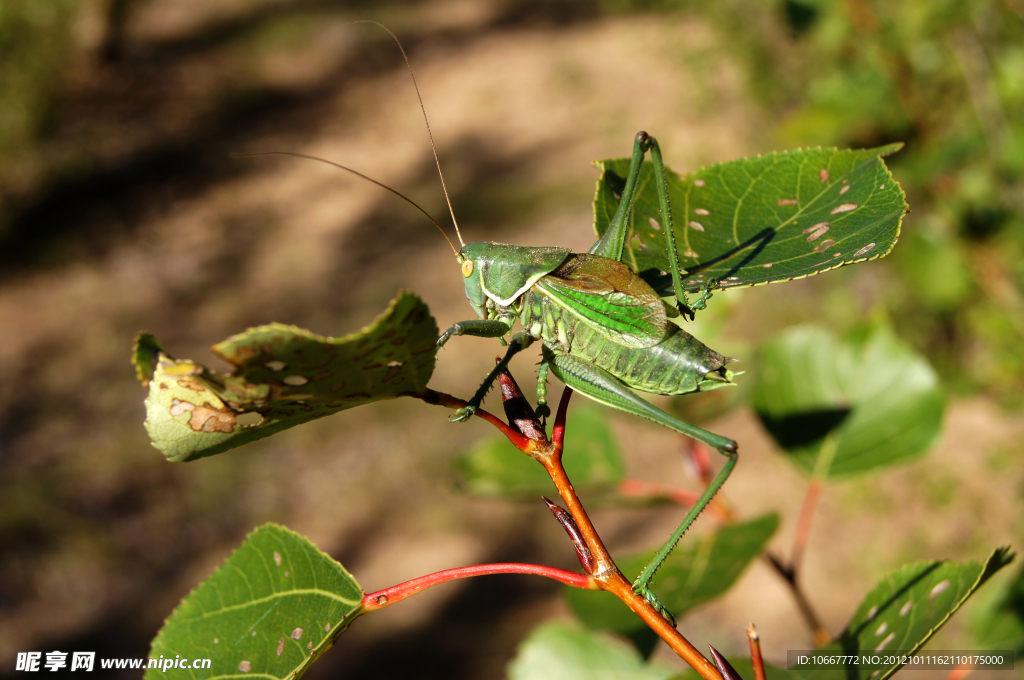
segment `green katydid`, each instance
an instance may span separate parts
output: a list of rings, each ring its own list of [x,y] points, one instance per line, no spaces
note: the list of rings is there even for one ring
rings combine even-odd
[[[599,239],[586,254],[574,254],[567,248],[463,242],[456,222],[461,248],[455,254],[462,271],[466,294],[478,318],[452,324],[437,340],[438,350],[455,335],[498,338],[509,348],[472,397],[451,419],[456,422],[468,420],[515,354],[540,340],[543,352],[537,389],[538,414],[547,415],[546,386],[549,371],[571,388],[599,402],[648,419],[711,446],[728,460],[665,544],[636,579],[632,587],[671,621],[671,616],[650,589],[652,577],[692,523],[726,481],[737,461],[737,442],[677,419],[639,396],[636,391],[674,396],[732,385],[727,358],[698,341],[672,319],[693,317],[717,288],[789,280],[887,254],[895,243],[906,206],[902,192],[879,159],[901,145],[858,151],[813,150],[770,155],[709,168],[685,181],[665,169],[656,139],[640,131],[622,185],[615,185],[626,161],[604,161],[595,204]],[[425,214],[443,234],[442,227],[419,206],[400,193],[348,167],[325,161],[393,192]],[[448,195],[420,93],[412,76],[447,200]],[[682,205],[684,216],[697,215],[677,231],[670,202]],[[712,180],[722,186],[703,203],[692,195]],[[758,183],[782,192],[768,202],[753,190]],[[723,217],[713,226],[709,208],[716,199]],[[653,177],[657,200],[642,189]],[[518,319],[523,328],[504,341]],[[375,21],[393,37],[412,71],[398,38]],[[699,294],[691,304],[685,293]],[[650,150],[652,163],[643,162]]]
[[[621,196],[604,233],[586,254],[573,254],[566,248],[477,243],[465,244],[458,253],[467,297],[478,318],[454,324],[439,337],[438,348],[455,335],[504,338],[518,319],[523,329],[511,335],[506,352],[466,405],[452,416],[454,421],[468,420],[513,356],[538,340],[542,344],[537,411],[546,413],[546,380],[549,370],[571,388],[599,402],[648,419],[715,448],[728,459],[676,530],[634,582],[634,589],[671,620],[671,616],[649,588],[654,575],[685,532],[725,482],[737,462],[737,442],[677,419],[638,396],[637,391],[666,395],[706,391],[732,384],[727,358],[704,345],[669,319],[703,309],[713,288],[787,280],[886,254],[895,243],[905,206],[902,193],[878,158],[899,146],[856,152],[810,151],[759,158],[761,176],[749,179],[749,186],[796,159],[796,197],[778,197],[770,220],[756,211],[742,210],[743,193],[733,209],[731,242],[702,241],[714,249],[701,259],[691,248],[707,230],[701,222],[689,221],[685,256],[696,262],[682,268],[670,204],[670,188],[681,194],[689,214],[691,190],[707,185],[703,178],[691,179],[685,190],[679,178],[667,175],[656,139],[641,131],[637,136]],[[626,243],[644,234],[656,245],[658,233],[637,229],[638,195],[645,175],[653,175],[658,203],[642,209],[653,229],[662,233],[663,247],[647,249],[662,256],[655,267],[641,273],[636,251]],[[861,207],[867,216],[851,230],[849,216]],[[609,183],[603,175],[595,208],[607,197]],[[717,179],[729,184],[729,164],[717,167]],[[708,209],[700,207],[692,211],[710,224]],[[857,193],[848,195],[851,179],[856,181]],[[691,305],[687,291],[701,294]],[[800,189],[805,175],[814,182]],[[818,240],[833,228],[833,238]],[[648,149],[653,162],[643,164]],[[739,225],[744,216],[754,224]]]
[[[737,461],[737,442],[679,420],[643,399],[634,390],[667,395],[711,390],[732,383],[727,358],[707,347],[670,320],[670,315],[679,315],[645,281],[620,261],[641,166],[646,152],[650,149],[659,180],[664,172],[657,140],[643,132],[637,134],[626,188],[611,226],[586,254],[572,254],[568,248],[518,246],[490,243],[465,244],[456,256],[462,268],[466,294],[479,319],[456,323],[442,334],[436,346],[442,347],[454,334],[501,338],[510,332],[517,317],[524,328],[512,335],[504,358],[494,367],[467,405],[453,416],[454,422],[468,419],[513,356],[538,340],[543,344],[538,387],[538,406],[546,413],[546,378],[549,370],[569,387],[601,403],[646,418],[712,446],[728,460],[664,546],[636,580],[633,588],[667,617],[671,616],[649,588],[653,575],[695,519],[725,482]],[[659,181],[664,233],[671,239],[672,229],[666,185]],[[678,265],[670,269],[681,309],[692,313],[686,301]]]

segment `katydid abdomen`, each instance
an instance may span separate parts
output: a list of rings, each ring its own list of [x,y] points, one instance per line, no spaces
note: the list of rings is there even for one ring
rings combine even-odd
[[[711,389],[730,383],[731,373],[725,366],[728,359],[705,345],[685,331],[671,323],[666,338],[653,347],[637,348],[624,346],[595,331],[592,327],[565,311],[560,304],[545,293],[543,286],[535,286],[524,294],[521,322],[524,327],[533,330],[536,323],[545,346],[554,354],[570,354],[602,368],[630,387],[644,392],[665,395],[676,395]]]

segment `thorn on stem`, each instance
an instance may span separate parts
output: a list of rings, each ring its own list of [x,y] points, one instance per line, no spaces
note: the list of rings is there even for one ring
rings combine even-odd
[[[756,680],[766,680],[766,676],[762,654],[760,645],[759,636],[753,623],[748,626],[747,631],[750,645],[752,666]]]
[[[535,441],[547,442],[547,435],[538,417],[524,395],[508,369],[498,375],[498,381],[501,390],[503,406],[510,426],[528,438]],[[500,357],[496,357],[496,364],[501,362]]]
[[[585,572],[589,575],[593,575],[596,569],[596,561],[586,543],[576,523],[568,512],[547,498],[541,496],[549,509],[565,530],[574,544],[578,558]]]
[[[568,404],[573,391],[571,387],[566,386],[563,391],[559,404],[552,430],[552,436],[551,440],[560,454],[563,445]]]
[[[708,645],[715,665],[721,674],[724,680],[742,680],[742,678],[734,668],[729,663],[713,646]]]

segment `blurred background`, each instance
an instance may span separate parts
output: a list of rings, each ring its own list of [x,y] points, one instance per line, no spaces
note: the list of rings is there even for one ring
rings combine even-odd
[[[909,560],[983,558],[998,544],[1022,545],[1024,334],[1024,7],[1022,0],[720,0],[454,0],[373,2],[316,0],[7,0],[0,4],[0,599],[0,675],[11,673],[18,650],[96,650],[99,656],[144,656],[165,615],[256,526],[274,520],[305,534],[373,590],[443,568],[487,561],[533,561],[576,569],[575,554],[543,504],[480,500],[462,491],[452,461],[490,430],[482,421],[451,426],[444,410],[408,400],[372,404],[197,463],[169,464],[150,446],[142,426],[144,393],[127,361],[134,333],[151,330],[171,353],[223,369],[207,347],[251,325],[280,320],[332,336],[356,330],[382,311],[399,287],[421,293],[442,327],[471,315],[450,250],[431,225],[395,196],[324,165],[290,158],[229,159],[229,152],[292,150],[345,163],[405,193],[441,219],[446,209],[415,95],[400,54],[386,33],[353,19],[381,20],[400,37],[413,63],[465,239],[589,248],[595,159],[626,156],[638,129],[657,135],[669,166],[680,172],[743,156],[798,146],[870,146],[904,140],[906,149],[888,160],[911,205],[899,245],[888,258],[791,283],[715,294],[706,342],[755,366],[756,347],[785,328],[815,320],[840,333],[881,318],[936,368],[949,399],[941,437],[927,457],[877,475],[826,485],[807,549],[804,578],[808,596],[834,635],[876,579]],[[448,584],[357,623],[306,677],[500,678],[520,639],[541,620],[566,614],[557,583],[503,575]],[[756,621],[770,661],[810,646],[810,635],[781,579],[757,563],[728,596],[689,615],[679,626],[695,643],[742,654],[747,622]],[[748,407],[739,405],[706,425],[741,442],[741,461],[725,492],[741,517],[778,509],[784,520],[773,546],[788,547],[807,482],[771,442]],[[627,452],[630,477],[689,485],[680,440],[665,429],[610,415]],[[677,509],[595,510],[594,518],[613,553],[651,547],[679,521]],[[432,387],[465,396],[486,372],[498,345],[466,337],[441,352]],[[975,649],[969,610],[941,631],[938,648]],[[532,386],[532,360],[513,364],[520,382]]]

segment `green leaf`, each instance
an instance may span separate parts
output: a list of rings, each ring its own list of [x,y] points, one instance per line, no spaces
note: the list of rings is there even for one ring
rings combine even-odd
[[[850,654],[901,651],[912,653],[920,649],[985,581],[1014,558],[1013,552],[1006,547],[998,549],[983,563],[973,561],[961,564],[945,561],[927,561],[907,565],[892,573],[876,586],[861,603],[844,631],[835,639],[819,650]],[[881,666],[858,664],[815,673],[828,673],[827,679],[864,680],[885,680],[901,668],[901,664]]]
[[[154,336],[147,332],[139,332],[134,340],[132,354],[132,363],[135,368],[137,378],[144,387],[148,387],[150,379],[156,369],[160,353],[165,352]]]
[[[880,158],[899,150],[901,143],[867,150],[812,149],[775,153],[710,166],[690,175],[666,174],[680,266],[684,268],[684,289],[695,292],[713,278],[724,287],[762,284],[807,276],[851,263],[888,255],[899,236],[901,221],[907,207],[903,192]],[[671,280],[658,274],[669,269],[652,165],[643,164],[636,202],[622,259],[663,291]],[[595,198],[595,231],[603,235],[616,211],[629,167],[630,159],[613,159],[595,163],[602,171]]]
[[[214,352],[233,365],[231,374],[220,373],[188,360],[175,360],[163,352],[149,334],[139,335],[134,356],[137,369],[156,363],[149,385],[146,428],[155,447],[173,462],[189,461],[219,453],[319,417],[379,400],[423,394],[434,367],[437,326],[426,305],[414,293],[400,292],[381,316],[357,333],[337,339],[322,336],[291,326],[273,324],[252,328],[213,347]]]
[[[553,493],[555,488],[544,468],[534,460],[511,445],[505,437],[485,439],[456,461],[457,468],[470,492],[484,496],[524,498]],[[625,475],[625,468],[622,456],[608,422],[607,412],[590,407],[572,409],[567,419],[563,463],[569,477],[578,491],[607,491],[615,488]]]
[[[234,677],[297,678],[330,646],[360,612],[363,593],[355,579],[340,564],[319,550],[304,537],[279,525],[268,524],[253,531],[231,556],[177,606],[153,641],[149,658],[212,659],[212,668],[198,672],[182,669],[148,669],[145,678],[207,678]]]
[[[886,327],[876,327],[861,341],[839,339],[819,327],[807,326],[794,329],[764,345],[760,355],[761,374],[753,393],[753,406],[767,429],[798,466],[831,479],[918,457],[927,451],[940,432],[945,400],[936,375],[926,360],[901,343]]]
[[[656,573],[654,591],[677,619],[693,608],[722,595],[736,582],[749,563],[762,553],[767,542],[778,528],[779,518],[773,513],[750,521],[724,527],[715,532],[705,533],[677,547]],[[580,619],[590,627],[618,632],[632,637],[639,631],[646,629],[646,625],[617,598],[608,592],[567,589],[566,596],[571,607]],[[626,578],[635,578],[654,555],[654,551],[616,561]]]
[[[921,300],[929,310],[936,312],[952,312],[968,301],[973,293],[974,277],[964,244],[949,237],[944,238],[930,230],[920,229],[913,231],[901,247],[899,261],[900,267],[915,298]]]
[[[1016,577],[999,595],[994,604],[986,608],[980,615],[972,627],[980,649],[1014,650],[1019,658],[1024,649],[1024,571],[1021,571]]]
[[[520,644],[517,655],[510,663],[507,670],[508,680],[665,680],[675,673],[672,668],[656,663],[646,663],[635,650],[605,634],[587,630],[561,622],[549,622],[538,627]]]

